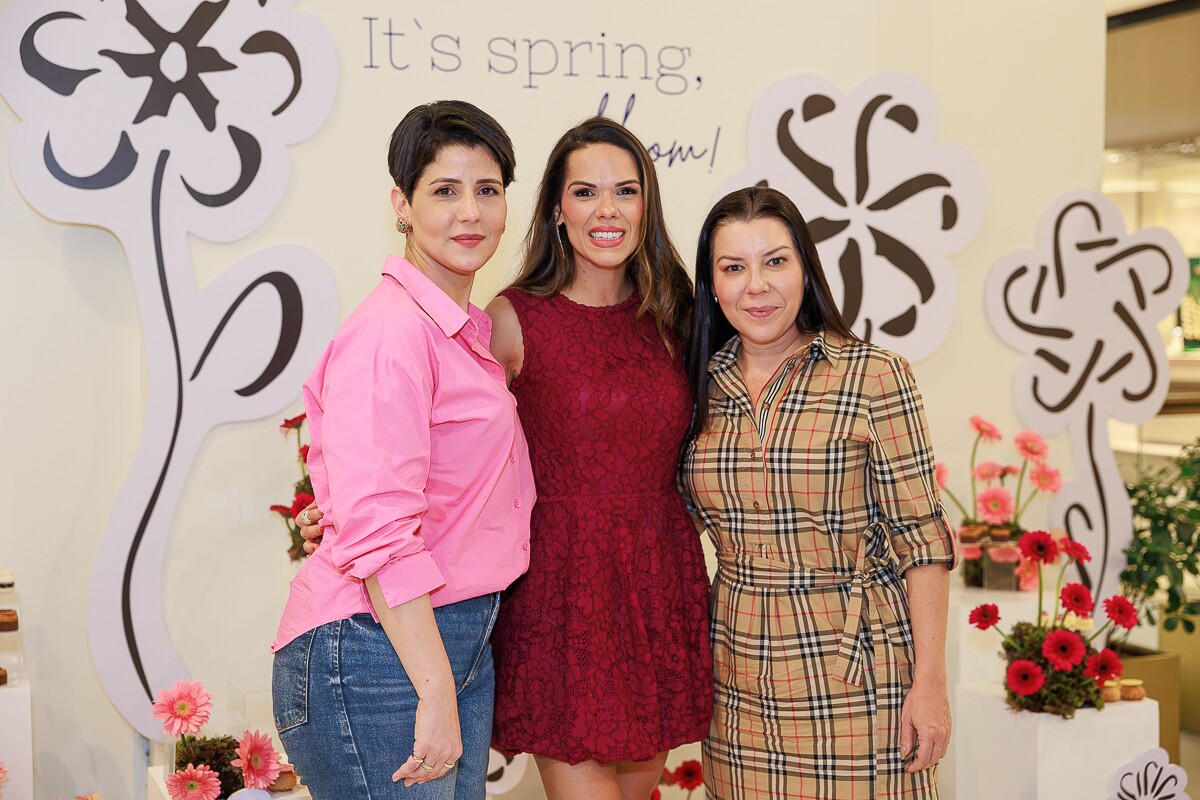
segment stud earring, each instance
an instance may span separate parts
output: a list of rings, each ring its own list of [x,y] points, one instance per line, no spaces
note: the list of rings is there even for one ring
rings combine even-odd
[[[413,233],[413,227],[409,221],[401,217],[397,217],[396,224],[395,226],[397,231],[406,235]]]

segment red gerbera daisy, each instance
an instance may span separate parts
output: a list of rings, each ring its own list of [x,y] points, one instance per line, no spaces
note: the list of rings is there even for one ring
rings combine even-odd
[[[1029,531],[1022,535],[1019,541],[1019,546],[1023,557],[1032,561],[1039,561],[1045,564],[1051,564],[1057,559],[1059,550],[1057,543],[1050,534],[1045,531]]]
[[[306,419],[306,414],[303,413],[295,417],[285,419],[280,426],[281,432],[286,436],[290,430],[298,428],[303,424]]]
[[[1069,538],[1061,541],[1059,545],[1062,551],[1069,557],[1080,563],[1088,563],[1091,559],[1091,555],[1087,548],[1083,544]]]
[[[1115,625],[1128,629],[1136,627],[1138,619],[1136,610],[1132,603],[1125,597],[1120,595],[1115,595],[1104,601],[1105,611],[1109,618]]]
[[[1095,654],[1087,659],[1084,670],[1084,676],[1096,679],[1098,685],[1102,685],[1105,681],[1119,677],[1123,671],[1123,666],[1113,650],[1106,648]]]
[[[986,630],[992,627],[998,623],[1000,619],[998,611],[998,607],[994,604],[981,604],[973,609],[969,615],[969,623],[981,630]]]
[[[675,772],[676,785],[689,792],[703,785],[703,779],[701,763],[697,760],[688,760],[681,763]]]
[[[1035,662],[1028,660],[1019,660],[1012,663],[1007,670],[1007,683],[1010,690],[1021,696],[1029,696],[1040,690],[1046,681],[1043,671]]]
[[[1060,671],[1069,671],[1081,663],[1086,652],[1085,644],[1078,634],[1067,630],[1059,629],[1048,634],[1043,642],[1042,651],[1043,655],[1054,669]]]
[[[1089,616],[1094,608],[1094,601],[1087,587],[1079,583],[1069,583],[1064,585],[1060,594],[1060,598],[1065,609],[1079,616]]]

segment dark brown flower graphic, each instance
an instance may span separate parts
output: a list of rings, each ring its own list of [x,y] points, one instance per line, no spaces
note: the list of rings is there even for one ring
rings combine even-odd
[[[770,86],[757,102],[751,120],[751,164],[723,185],[725,191],[749,184],[768,184],[788,194],[796,202],[809,224],[834,291],[841,290],[842,313],[860,335],[914,359],[930,354],[949,331],[956,299],[954,275],[946,256],[964,248],[976,232],[982,218],[984,193],[981,175],[973,159],[961,148],[933,143],[937,111],[926,88],[910,76],[892,73],[874,76],[846,95],[820,77],[806,75],[789,78]]]

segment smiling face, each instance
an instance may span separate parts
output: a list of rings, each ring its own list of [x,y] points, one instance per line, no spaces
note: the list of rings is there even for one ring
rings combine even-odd
[[[644,203],[643,190],[634,158],[622,148],[607,144],[593,144],[576,151],[569,156],[556,222],[563,225],[574,254],[576,268],[622,269],[641,244],[641,227]]]
[[[468,281],[494,254],[505,226],[507,207],[500,166],[487,148],[456,145],[443,148],[419,177],[410,199],[397,187],[392,192],[393,206],[398,216],[409,221],[414,229],[407,236],[405,255],[409,260],[445,289],[448,281],[456,286]]]
[[[797,320],[805,290],[804,269],[788,227],[774,217],[761,217],[750,221],[729,221],[717,228],[712,237],[713,285],[719,307],[745,343],[762,347],[786,347],[801,341]]]

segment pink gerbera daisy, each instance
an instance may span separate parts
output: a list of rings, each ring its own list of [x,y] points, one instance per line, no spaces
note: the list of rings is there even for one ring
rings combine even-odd
[[[246,731],[243,736],[236,751],[238,757],[230,763],[242,771],[243,780],[247,788],[265,789],[277,779],[281,772],[279,757],[269,737],[257,731]]]
[[[959,553],[962,560],[967,561],[975,561],[981,558],[983,553],[982,546],[978,544],[961,544]]]
[[[1012,495],[1002,487],[993,487],[982,490],[978,495],[976,501],[976,512],[979,519],[991,525],[1002,525],[1010,521],[1014,512],[1014,503]]]
[[[202,764],[198,768],[189,763],[186,768],[167,775],[165,781],[167,789],[173,800],[215,800],[219,795],[221,787],[218,775],[207,766]]]
[[[6,768],[3,762],[0,762],[0,782],[7,780],[8,773]]]
[[[1060,471],[1039,462],[1030,471],[1029,475],[1032,486],[1039,492],[1050,494],[1057,494],[1062,489],[1062,477]]]
[[[970,423],[972,427],[983,441],[988,442],[998,442],[1003,438],[1000,429],[994,424],[977,415],[970,417]]]
[[[985,461],[978,464],[973,470],[973,474],[976,479],[981,481],[988,482],[997,480],[1001,475],[1001,466],[995,462],[991,461]]]
[[[944,463],[938,462],[935,466],[935,477],[937,485],[940,489],[944,490],[947,488],[947,484],[949,469]]]
[[[1021,472],[1016,466],[1008,465],[1003,465],[1000,470],[1000,474],[1001,478],[1012,475],[1017,475]]]
[[[201,683],[190,681],[179,681],[169,690],[160,690],[158,700],[152,705],[153,714],[156,718],[164,721],[164,732],[172,736],[190,735],[197,734],[210,717],[211,697],[204,689]]]
[[[1014,438],[1014,443],[1019,453],[1025,460],[1040,463],[1044,461],[1049,451],[1048,445],[1042,437],[1032,430],[1025,430],[1018,433]]]

